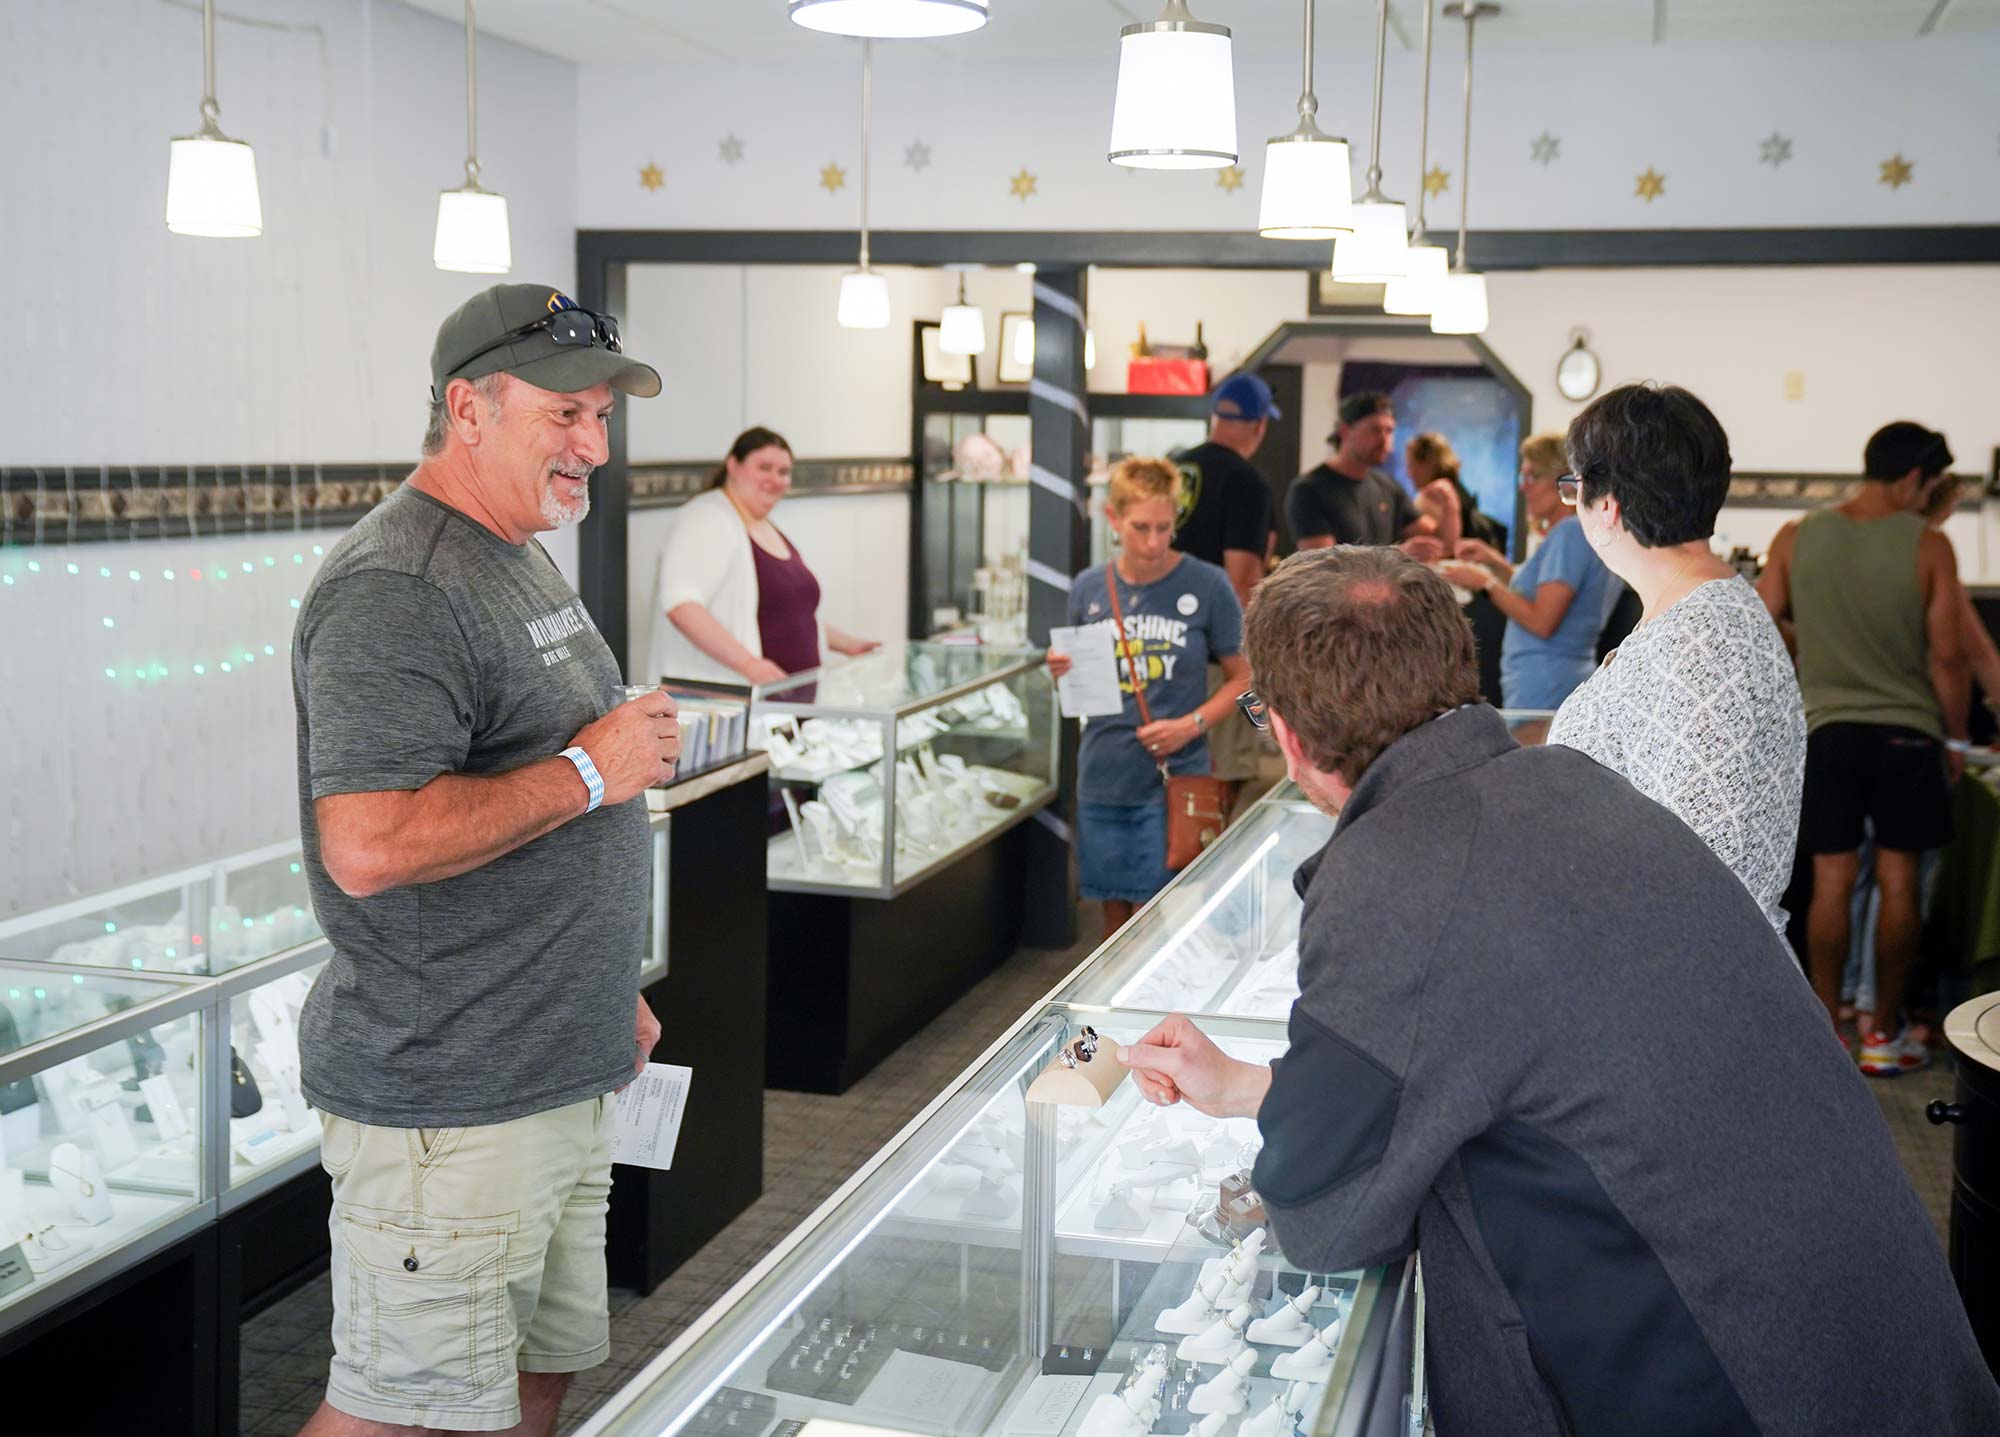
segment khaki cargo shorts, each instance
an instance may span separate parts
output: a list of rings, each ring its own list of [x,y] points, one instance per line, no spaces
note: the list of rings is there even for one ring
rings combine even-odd
[[[1269,744],[1262,735],[1240,712],[1233,710],[1209,730],[1208,739],[1212,775],[1221,779],[1240,782],[1258,778],[1259,758]],[[1217,662],[1208,665],[1208,692],[1212,696],[1224,687],[1223,669]]]
[[[326,1401],[348,1415],[385,1423],[473,1431],[500,1431],[520,1423],[518,1372],[575,1372],[601,1363],[610,1351],[605,1254],[613,1101],[608,1095],[499,1125],[436,1129],[379,1128],[322,1112],[322,1163],[332,1178],[333,1355]]]

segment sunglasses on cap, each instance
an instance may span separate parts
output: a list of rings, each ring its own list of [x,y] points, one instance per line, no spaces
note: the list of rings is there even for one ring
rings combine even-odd
[[[545,332],[558,346],[601,347],[613,353],[622,353],[622,344],[615,316],[599,314],[578,307],[568,307],[540,317],[460,359],[444,372],[451,376],[483,356],[523,338]]]

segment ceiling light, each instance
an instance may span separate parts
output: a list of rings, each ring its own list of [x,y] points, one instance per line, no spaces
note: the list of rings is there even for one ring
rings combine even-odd
[[[1300,119],[1294,131],[1267,141],[1258,233],[1269,239],[1330,240],[1352,229],[1349,148],[1344,139],[1326,135],[1316,123],[1317,101],[1313,86],[1314,0],[1304,0],[1303,82],[1298,104]]]
[[[225,136],[217,125],[220,111],[214,93],[214,0],[203,0],[204,98],[201,107],[202,125],[196,133],[171,139],[166,222],[172,232],[199,237],[255,237],[262,233],[261,207],[252,146]]]
[[[964,271],[960,270],[957,301],[943,309],[940,325],[939,346],[944,353],[954,355],[979,355],[986,349],[985,329],[982,310],[967,302]]]
[[[969,33],[987,24],[989,0],[789,0],[788,13],[794,23],[815,31],[859,38],[935,38]]]
[[[511,270],[511,245],[505,197],[483,189],[478,182],[480,166],[477,156],[477,59],[476,0],[465,0],[467,127],[467,154],[463,187],[440,192],[434,240],[434,264],[441,270],[485,274],[505,274]]]
[[[1035,326],[1032,318],[1027,318],[1014,328],[1010,362],[1015,365],[1033,367],[1035,344]]]
[[[1134,168],[1159,169],[1221,168],[1238,162],[1230,33],[1228,27],[1196,21],[1183,0],[1168,0],[1158,19],[1121,29],[1120,62],[1108,156],[1110,162]]]
[[[872,40],[863,41],[860,245],[858,269],[843,276],[837,308],[837,322],[841,327],[857,329],[882,329],[890,323],[891,311],[886,278],[870,269],[870,234],[868,212],[870,181],[869,161],[872,138]]]
[[[1432,332],[1443,334],[1482,334],[1487,328],[1489,317],[1485,277],[1469,270],[1467,252],[1474,33],[1477,19],[1499,14],[1499,5],[1477,0],[1447,5],[1445,13],[1463,18],[1466,28],[1464,123],[1460,191],[1460,225],[1455,267],[1437,289],[1431,323]]]
[[[1407,243],[1406,220],[1403,204],[1386,197],[1381,189],[1380,153],[1387,23],[1387,0],[1378,0],[1373,97],[1373,121],[1366,193],[1352,203],[1353,234],[1336,239],[1332,269],[1335,281],[1353,283],[1386,283],[1405,272]]]
[[[1382,308],[1388,314],[1418,316],[1431,314],[1440,284],[1448,272],[1450,256],[1444,247],[1430,243],[1426,231],[1426,188],[1423,181],[1428,172],[1428,123],[1433,33],[1434,0],[1425,0],[1423,31],[1423,74],[1420,103],[1419,183],[1416,219],[1404,258],[1404,274],[1386,284]]]

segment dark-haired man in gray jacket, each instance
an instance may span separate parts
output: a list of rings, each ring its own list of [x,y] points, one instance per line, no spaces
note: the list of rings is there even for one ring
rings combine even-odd
[[[1901,1169],[1879,1110],[1754,899],[1683,821],[1580,753],[1559,747],[1519,749],[1494,711],[1477,703],[1472,636],[1444,581],[1393,550],[1348,548],[1295,556],[1262,585],[1248,616],[1246,646],[1268,722],[1301,789],[1341,823],[1324,850],[1301,870],[1300,986],[1286,1055],[1268,1068],[1228,1059],[1184,1017],[1172,1017],[1122,1054],[1150,1099],[1258,1119],[1264,1140],[1255,1181],[1287,1258],[1313,1271],[1372,1265],[1418,1250],[1424,1262],[1431,1406],[1443,1437],[1922,1433],[1934,1437],[2000,1434],[2000,1393],[1980,1356],[1927,1216]]]

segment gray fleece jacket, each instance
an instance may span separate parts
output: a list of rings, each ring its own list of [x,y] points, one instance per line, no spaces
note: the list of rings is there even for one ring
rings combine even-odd
[[[1402,737],[1362,777],[1328,846],[1301,871],[1300,995],[1259,1121],[1265,1139],[1254,1177],[1286,1257],[1309,1270],[1359,1268],[1419,1249],[1426,1277],[1430,1394],[1440,1437],[1654,1437],[1724,1434],[2000,1434],[2000,1392],[1982,1361],[1928,1217],[1903,1173],[1881,1114],[1789,954],[1741,883],[1681,820],[1581,753],[1559,747],[1519,750],[1492,709],[1472,705]]]

